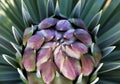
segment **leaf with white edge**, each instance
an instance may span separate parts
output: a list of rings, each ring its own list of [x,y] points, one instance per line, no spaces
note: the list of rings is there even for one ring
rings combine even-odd
[[[22,56],[21,53],[22,48],[16,44],[11,42],[10,42],[13,47],[17,52],[20,56]]]
[[[13,25],[12,27],[12,31],[15,39],[18,44],[21,44],[22,40],[22,37],[18,31]]]
[[[70,16],[70,17],[79,18],[80,18],[81,10],[81,0],[79,0],[75,7],[74,8]]]
[[[96,26],[95,27],[92,32],[93,36],[97,36],[100,26],[100,24],[99,24]]]
[[[60,10],[58,0],[56,2],[55,14],[55,16],[59,16],[60,12]]]
[[[81,73],[78,78],[77,80],[77,84],[81,83],[82,82],[83,74]]]
[[[120,68],[120,62],[108,62],[104,63],[104,64],[100,70],[98,74],[102,74],[116,69]]]
[[[47,12],[48,16],[52,16],[54,13],[54,7],[53,0],[48,0],[47,5]]]
[[[88,30],[90,30],[91,31],[98,23],[101,17],[102,11],[102,10],[99,12],[93,17],[88,26]]]
[[[104,34],[100,35],[100,37],[98,39],[98,43],[101,48],[102,48],[112,45],[118,41],[120,40],[119,36],[120,38],[120,22],[118,22],[114,27],[110,28],[109,27],[109,31],[108,29]]]
[[[46,4],[45,6],[46,1],[45,3],[46,0],[36,0],[37,2],[38,11],[39,15],[40,18],[38,19],[43,20],[46,16]]]
[[[27,80],[22,71],[20,68],[17,68],[18,73],[20,74],[20,78],[22,79],[25,84],[28,84]]]
[[[101,61],[102,62],[107,62],[105,61],[109,62],[118,61],[120,60],[120,50],[115,50],[115,51],[108,55],[104,57],[103,58]]]
[[[56,1],[55,14],[54,13],[55,17],[59,17],[66,18],[66,15],[65,17],[62,13],[61,15],[59,4],[58,0]]]
[[[99,77],[98,77],[91,83],[89,84],[95,84],[99,81]]]
[[[90,82],[92,82],[97,78],[98,72],[101,68],[103,65],[103,63],[100,63],[96,70],[94,71],[90,79]]]
[[[2,55],[5,61],[9,63],[9,64],[15,68],[18,68],[19,66],[19,65],[15,59],[7,55],[4,54]]]
[[[107,47],[102,50],[103,54],[103,58],[104,57],[111,53],[116,47],[117,46],[109,46],[111,47]]]
[[[94,59],[95,65],[96,67],[98,65],[102,57],[101,51],[100,50],[98,46],[96,45],[98,44],[92,43],[91,48],[91,52]]]
[[[33,23],[32,18],[31,17],[26,6],[24,2],[24,0],[22,0],[21,5],[22,3],[22,12],[23,18],[25,21],[26,25],[34,24]]]

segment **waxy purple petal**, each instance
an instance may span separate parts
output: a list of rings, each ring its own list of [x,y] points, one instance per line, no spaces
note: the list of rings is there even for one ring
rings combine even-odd
[[[28,40],[27,47],[29,47],[37,50],[38,49],[41,47],[44,41],[44,37],[41,35],[35,34],[37,35],[34,35]]]
[[[41,65],[42,64],[48,61],[48,60],[52,55],[52,49],[50,48],[41,48],[41,50],[40,50],[38,55],[37,58],[37,68],[39,69]]]
[[[83,29],[77,29],[74,34],[75,34],[76,38],[80,40],[82,42],[87,45],[91,45],[92,41],[90,34],[85,30]]]
[[[62,50],[61,46],[59,46],[55,49],[54,54],[54,60],[58,68],[61,70],[62,67],[65,59],[65,54]]]
[[[60,31],[65,31],[70,29],[71,27],[71,25],[69,21],[67,20],[60,20],[57,22],[56,29]]]
[[[61,66],[61,71],[63,75],[67,78],[71,80],[74,80],[76,77],[77,76],[75,72],[74,68],[69,59],[69,58],[66,57],[62,67]]]
[[[79,76],[81,72],[81,66],[79,60],[70,58],[70,61],[74,69],[77,76]]]
[[[55,34],[54,30],[53,30],[45,29],[47,30],[42,30],[39,32],[37,33],[41,33],[45,38],[45,41],[49,41],[53,39]]]
[[[55,70],[53,62],[51,60],[41,65],[40,71],[42,75],[43,79],[46,84],[50,84],[53,80],[55,75]]]
[[[60,44],[56,42],[48,42],[46,43],[41,47],[44,48],[51,48],[53,50]]]
[[[24,67],[26,71],[30,72],[35,70],[36,64],[36,53],[33,49],[29,48],[26,48],[24,52],[22,62]]]
[[[84,56],[86,55],[82,56],[81,57],[82,68],[82,72],[84,76],[86,76],[90,75],[93,70],[94,66],[94,63],[91,57],[89,56]]]
[[[81,55],[81,52],[79,51],[77,51],[71,48],[71,46],[66,46],[65,45],[64,50],[68,56],[78,59],[80,59]]]
[[[63,37],[67,39],[71,39],[73,36],[73,34],[75,30],[73,29],[69,29],[71,30],[66,31],[63,36]]]
[[[23,45],[25,46],[28,40],[32,35],[33,32],[30,31],[33,29],[29,28],[26,28],[24,32],[23,39]]]
[[[56,41],[62,38],[62,34],[60,32],[56,31],[55,32],[55,39]]]
[[[53,26],[57,23],[58,20],[54,18],[47,18],[43,20],[38,26],[39,29],[45,28],[49,28]]]
[[[71,44],[72,49],[82,53],[83,54],[87,53],[88,51],[87,45],[86,47],[83,43],[77,42]]]

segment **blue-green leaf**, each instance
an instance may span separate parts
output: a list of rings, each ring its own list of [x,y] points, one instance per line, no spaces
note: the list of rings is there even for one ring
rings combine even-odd
[[[105,63],[104,63],[103,67],[100,69],[99,74],[102,74],[116,69],[120,68],[120,62],[107,62]]]
[[[54,7],[53,0],[48,0],[47,5],[47,15],[48,13],[47,17],[49,17],[53,15],[54,13]]]
[[[102,48],[112,45],[118,41],[120,40],[120,36],[119,38],[120,34],[120,23],[117,24],[106,32],[99,37],[97,43],[98,41],[99,46]]]
[[[90,30],[92,30],[98,23],[101,17],[102,11],[102,10],[96,14],[89,23],[88,28]]]
[[[27,80],[22,71],[20,68],[17,68],[18,74],[19,72],[20,77],[23,81],[25,84],[28,84]]]
[[[19,46],[11,42],[10,42],[13,47],[20,56],[22,56],[21,52],[22,50],[23,49]]]
[[[62,14],[68,17],[70,14],[72,7],[72,5],[74,1],[72,0],[58,0],[59,2],[60,9],[61,13]]]
[[[33,21],[29,13],[26,5],[23,0],[22,1],[22,14],[26,24],[26,26],[30,26],[29,25],[33,24]]]
[[[9,63],[9,64],[15,68],[19,67],[19,65],[15,59],[7,55],[4,54],[2,55],[5,61]]]
[[[96,26],[95,27],[92,32],[93,36],[97,36],[100,26],[100,24],[99,24]]]
[[[13,25],[12,27],[12,31],[15,39],[18,44],[21,44],[22,42],[22,37],[15,27]]]
[[[81,11],[81,7],[82,3],[81,5],[81,0],[79,0],[75,7],[74,8],[71,14],[71,17],[78,18],[80,18]]]
[[[103,56],[106,56],[112,52],[116,47],[117,46],[109,46],[111,47],[107,47],[102,50],[103,54]]]

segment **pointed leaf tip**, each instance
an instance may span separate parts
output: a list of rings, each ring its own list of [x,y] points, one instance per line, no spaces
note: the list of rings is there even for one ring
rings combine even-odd
[[[102,11],[102,10],[96,14],[91,20],[88,26],[88,30],[90,30],[91,31],[98,23],[101,17]]]
[[[22,9],[22,12],[23,18],[25,21],[27,25],[29,25],[34,24],[30,15],[28,11],[27,7],[24,2],[24,0],[21,0],[22,7],[21,5]]]
[[[10,42],[13,47],[19,55],[20,56],[22,56],[21,51],[23,49],[19,48],[21,47],[12,42]]]
[[[55,14],[57,16],[59,16],[60,12],[59,4],[58,0],[56,2]]]
[[[15,68],[18,68],[19,66],[19,65],[14,58],[11,57],[7,55],[4,54],[2,55],[5,61]]]
[[[53,15],[54,13],[54,7],[53,0],[48,0],[47,5],[47,12],[49,17]]]
[[[102,50],[103,54],[104,57],[111,53],[116,47],[117,46],[109,46],[111,47],[107,47]]]
[[[99,24],[93,29],[92,34],[95,36],[97,36],[100,26],[100,24]]]
[[[22,40],[22,37],[18,31],[13,25],[12,27],[12,31],[15,39],[18,44],[21,44]]]
[[[79,18],[81,13],[81,0],[79,0],[75,7],[74,8],[71,15],[70,16],[75,18]]]

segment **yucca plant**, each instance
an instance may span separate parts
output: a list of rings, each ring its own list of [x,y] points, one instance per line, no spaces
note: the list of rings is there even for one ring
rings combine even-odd
[[[0,62],[0,84],[119,84],[120,82],[120,56],[119,58],[120,52],[119,48],[120,32],[120,0],[4,0],[4,2],[1,0],[0,3],[1,10],[6,14],[0,19],[0,55],[1,53]]]

